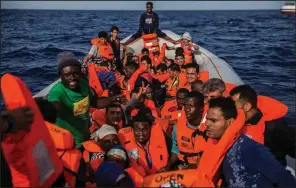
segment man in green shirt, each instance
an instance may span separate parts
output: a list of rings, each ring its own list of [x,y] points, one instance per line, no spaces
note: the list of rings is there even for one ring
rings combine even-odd
[[[97,98],[94,94],[89,86],[88,81],[80,77],[81,71],[81,64],[72,53],[64,53],[58,57],[58,72],[60,76],[61,81],[55,84],[49,93],[48,100],[57,108],[58,114],[57,120],[55,124],[60,127],[70,131],[74,138],[76,147],[79,148],[84,141],[88,140],[90,135],[89,130],[90,123],[89,118],[89,112],[91,103],[96,97],[97,99],[95,107],[100,108],[105,108],[115,100],[120,100],[120,96],[116,96],[112,98]]]

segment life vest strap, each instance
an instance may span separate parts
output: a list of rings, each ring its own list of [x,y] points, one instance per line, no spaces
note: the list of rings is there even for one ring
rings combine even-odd
[[[194,152],[192,153],[180,151],[180,154],[185,155],[183,156],[190,157],[201,156],[203,152],[204,151],[202,151],[195,153]]]
[[[77,178],[78,174],[77,173],[65,167],[63,167],[64,170],[68,172],[74,176],[76,176]]]

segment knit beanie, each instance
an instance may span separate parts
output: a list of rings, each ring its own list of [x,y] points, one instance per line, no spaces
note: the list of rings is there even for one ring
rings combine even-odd
[[[79,61],[72,52],[66,51],[68,52],[63,52],[59,54],[58,53],[57,60],[57,65],[58,63],[57,68],[58,73],[60,76],[60,71],[64,68],[68,66],[79,66],[77,67],[81,68],[81,63]]]

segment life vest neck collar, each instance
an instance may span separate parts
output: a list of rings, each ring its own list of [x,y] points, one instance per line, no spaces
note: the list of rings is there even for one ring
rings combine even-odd
[[[257,109],[257,110],[254,115],[245,122],[246,125],[257,125],[263,116],[263,114],[260,109]]]

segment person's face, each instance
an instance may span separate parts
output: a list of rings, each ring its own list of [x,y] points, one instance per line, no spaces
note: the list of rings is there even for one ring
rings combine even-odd
[[[131,77],[135,71],[135,69],[130,67],[127,67],[126,66],[125,71],[127,78],[131,78]]]
[[[121,108],[117,107],[110,107],[112,108],[108,108],[108,110],[106,114],[106,123],[112,126],[115,126],[117,128],[119,124],[122,120],[122,114],[123,116]]]
[[[151,13],[153,8],[151,5],[146,5],[146,9],[148,13]]]
[[[119,140],[117,135],[113,134],[109,134],[111,135],[107,135],[100,140],[99,139],[99,143],[101,147],[104,150],[102,151],[108,152],[114,145],[118,145],[119,144]]]
[[[145,60],[141,62],[141,65],[143,65],[147,67],[149,69],[150,68],[150,64],[148,64],[146,60]]]
[[[107,42],[106,38],[102,37],[99,38],[100,42],[101,45],[105,45]]]
[[[189,44],[189,40],[185,39],[183,39],[184,44],[187,45]]]
[[[184,93],[177,93],[176,97],[176,101],[177,103],[178,109],[182,109],[182,107],[183,107],[186,96],[186,94]]]
[[[122,156],[114,155],[110,155],[108,156],[107,156],[106,160],[109,161],[113,161],[117,163],[118,165],[124,169],[125,169],[126,165],[125,166],[126,163],[124,159],[125,158],[120,157]]]
[[[133,56],[132,59],[132,61],[138,64],[139,64],[139,60],[138,56]]]
[[[189,97],[191,98],[186,98],[184,104],[184,108],[186,117],[188,121],[193,120],[198,117],[201,116],[202,112],[202,107],[197,105],[197,102],[195,98],[193,98]]]
[[[149,55],[149,52],[148,51],[144,51],[142,55],[144,56],[145,55]]]
[[[196,83],[191,85],[191,90],[194,91],[198,91],[202,93],[202,84],[198,84]]]
[[[136,141],[137,141],[142,144],[146,144],[147,140],[148,141],[150,137],[151,128],[150,130],[150,125],[146,122],[134,122],[133,128],[134,132],[134,134]]]
[[[184,64],[185,62],[184,57],[182,56],[178,56],[175,58],[175,62],[180,66]]]
[[[217,91],[206,93],[204,95],[205,99],[205,103],[208,103],[210,99],[217,98],[222,96],[222,93],[219,92],[219,90],[215,90]]]
[[[148,87],[146,91],[146,95],[145,93],[147,99],[152,99],[153,95],[153,91],[151,87]]]
[[[171,64],[171,61],[167,60],[166,59],[165,63],[167,66],[168,68]]]
[[[197,80],[198,78],[198,73],[197,73],[195,68],[187,68],[186,70],[186,74],[187,82],[190,83],[191,83]]]
[[[161,69],[157,69],[156,72],[157,75],[161,75],[166,73],[166,71],[162,71]]]
[[[168,69],[168,73],[170,78],[173,79],[178,75],[178,72],[170,69]]]
[[[232,99],[235,103],[237,109],[241,109],[243,110],[245,114],[249,111],[251,110],[251,104],[247,102],[243,102],[245,101],[239,99],[240,94],[236,94],[231,97]]]
[[[78,66],[68,66],[64,68],[61,71],[60,75],[62,84],[67,88],[69,88],[71,90],[75,90],[79,89],[80,69]]]
[[[209,138],[217,139],[220,139],[228,127],[233,121],[234,119],[232,118],[228,120],[225,119],[221,110],[217,107],[213,108],[209,108],[208,110],[206,119],[207,119],[206,123],[207,135]]]
[[[118,36],[118,31],[117,30],[113,30],[111,33],[111,36],[117,38]]]

